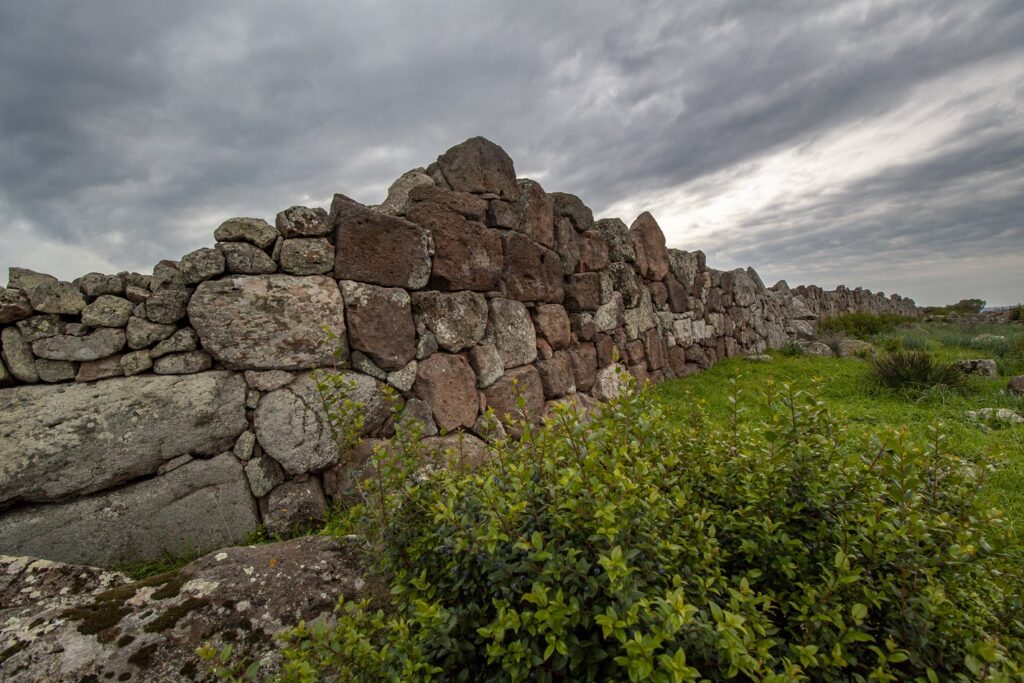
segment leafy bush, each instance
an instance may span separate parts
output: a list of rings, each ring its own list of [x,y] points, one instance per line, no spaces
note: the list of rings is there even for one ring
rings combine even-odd
[[[790,341],[779,348],[779,352],[784,356],[789,357],[800,357],[806,355],[806,351],[798,344],[794,341]]]
[[[912,351],[899,350],[883,354],[871,361],[872,377],[876,384],[889,389],[924,389],[935,386],[943,386],[953,389],[962,389],[967,387],[967,378],[961,370],[952,364],[938,361],[929,353],[922,351]]]
[[[827,335],[831,334],[851,336],[862,339],[894,330],[897,326],[911,320],[905,317],[893,314],[877,314],[861,312],[855,312],[832,317],[819,321],[816,328],[819,335]]]
[[[1019,304],[1010,309],[1009,320],[1012,321],[1024,321],[1024,304]]]
[[[1019,564],[1008,560],[998,515],[981,507],[976,494],[986,471],[950,453],[938,428],[925,435],[922,444],[899,432],[865,448],[809,393],[768,385],[766,399],[771,418],[747,424],[744,401],[732,394],[730,427],[714,430],[696,405],[688,421],[668,420],[648,394],[628,392],[585,422],[565,406],[541,429],[524,425],[521,441],[497,444],[494,458],[471,472],[455,468],[408,471],[412,454],[404,445],[386,489],[376,480],[366,496],[369,505],[386,505],[387,517],[358,505],[350,511],[353,528],[368,537],[392,583],[392,601],[339,604],[336,626],[301,624],[286,634],[284,681],[540,681],[843,680],[1020,680],[1023,630]]]

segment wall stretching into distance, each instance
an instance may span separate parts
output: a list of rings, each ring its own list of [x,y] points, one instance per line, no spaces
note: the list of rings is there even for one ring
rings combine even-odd
[[[231,218],[215,230],[216,245],[155,266],[153,274],[86,275],[71,283],[14,267],[0,301],[0,552],[103,566],[240,542],[262,522],[273,532],[347,494],[374,441],[394,433],[384,389],[389,384],[404,401],[403,419],[419,420],[429,449],[457,446],[466,458],[482,457],[489,439],[502,432],[521,392],[527,418],[538,421],[555,401],[572,401],[585,408],[618,392],[618,368],[654,382],[698,372],[725,357],[759,352],[813,332],[814,319],[853,310],[918,315],[913,301],[862,289],[764,286],[753,268],[721,272],[707,267],[703,253],[667,249],[662,231],[648,212],[629,225],[613,218],[598,220],[575,195],[545,192],[537,182],[516,178],[512,161],[498,145],[475,137],[447,151],[427,168],[408,172],[394,183],[384,204],[369,208],[337,194],[329,211],[295,206],[279,213],[274,226],[255,218]],[[309,370],[333,367],[339,346],[354,399],[364,403],[363,445],[339,455]],[[493,408],[500,422],[483,419],[487,407]]]

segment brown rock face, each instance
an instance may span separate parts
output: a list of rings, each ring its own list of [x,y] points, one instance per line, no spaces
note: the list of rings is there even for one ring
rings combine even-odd
[[[533,313],[533,321],[536,332],[539,336],[544,338],[553,350],[563,349],[569,345],[571,338],[571,330],[569,318],[564,308],[556,304],[545,304],[537,307]]]
[[[649,212],[643,212],[634,222],[630,228],[630,235],[634,238],[635,244],[642,245],[643,257],[646,261],[646,267],[641,267],[641,272],[645,272],[648,279],[658,281],[663,280],[669,271],[668,254],[664,234],[653,217]],[[637,258],[639,267],[640,254]]]
[[[295,370],[332,365],[336,346],[345,346],[344,304],[336,282],[325,276],[296,277],[284,275],[238,276],[204,282],[197,288],[188,305],[189,318],[205,350],[226,366],[235,369],[272,369]],[[338,338],[331,342],[322,326],[327,326]]]
[[[595,272],[572,274],[565,288],[565,305],[567,309],[574,311],[596,311],[600,304],[600,275]]]
[[[564,296],[561,261],[557,254],[519,233],[509,232],[502,236],[505,256],[504,263],[504,279],[508,297],[521,301],[539,301],[555,303],[562,303]]]
[[[520,219],[515,229],[524,234],[534,241],[550,249],[555,248],[555,233],[553,207],[552,202],[538,182],[528,179],[518,180],[520,195],[518,205]]]
[[[658,370],[664,367],[667,363],[666,354],[666,349],[662,338],[656,328],[652,328],[643,335],[644,345],[649,366],[651,370]]]
[[[572,364],[575,380],[576,390],[580,392],[589,392],[594,385],[597,368],[597,352],[594,343],[584,343],[569,349],[569,354]]]
[[[561,397],[568,393],[575,391],[575,378],[572,364],[569,354],[565,351],[557,351],[550,360],[543,360],[536,363],[537,370],[540,375],[545,399],[552,399]]]
[[[599,271],[606,269],[609,263],[609,255],[608,244],[603,235],[595,230],[589,230],[580,235],[579,251],[580,255],[578,268],[580,272]]]
[[[505,198],[515,200],[519,195],[513,161],[501,147],[482,137],[473,137],[453,147],[440,156],[437,161],[437,166],[448,184],[455,191],[475,193],[493,193]]]
[[[464,192],[456,192],[431,185],[419,185],[409,192],[408,199],[411,205],[420,202],[431,202],[439,205],[472,221],[484,222],[487,216],[488,202],[475,195]]]
[[[436,353],[419,364],[417,378],[413,387],[413,391],[417,397],[425,401],[432,407],[434,419],[439,428],[450,431],[461,427],[470,428],[475,423],[479,407],[476,390],[476,375],[467,360],[461,355]]]
[[[369,283],[381,286],[419,289],[426,285],[430,275],[431,263],[428,233],[424,228],[406,220],[376,212],[351,200],[343,195],[335,195],[331,212],[336,231],[335,278]]]
[[[434,243],[434,257],[430,283],[431,289],[487,291],[496,289],[499,285],[504,262],[500,234],[486,227],[481,223],[472,221],[434,201],[415,202],[408,213],[408,218],[429,231]]]
[[[495,415],[510,431],[515,437],[521,432],[513,423],[525,419],[532,423],[537,423],[541,419],[544,409],[544,392],[540,375],[535,367],[528,365],[506,371],[502,377],[485,390],[487,405],[494,411]],[[521,394],[525,400],[525,406],[521,411],[516,401]]]
[[[581,233],[594,228],[594,219],[592,210],[584,204],[580,198],[572,194],[557,192],[549,195],[553,203],[555,216],[568,218],[576,231]]]
[[[399,370],[416,356],[416,331],[412,316],[410,296],[405,290],[397,288],[386,288],[344,280],[341,284],[344,299],[350,346],[368,355],[379,368],[386,370]]]

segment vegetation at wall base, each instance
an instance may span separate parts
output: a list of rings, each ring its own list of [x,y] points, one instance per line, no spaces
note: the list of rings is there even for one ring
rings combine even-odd
[[[1024,655],[1020,571],[1008,531],[978,492],[989,469],[952,452],[942,429],[894,432],[867,445],[827,410],[813,385],[807,390],[766,382],[762,397],[746,397],[734,382],[723,421],[711,420],[698,401],[670,415],[652,392],[631,392],[605,407],[587,424],[564,408],[547,427],[526,429],[522,441],[500,444],[494,460],[473,471],[456,468],[415,469],[411,451],[397,457],[337,532],[360,531],[379,553],[381,568],[393,577],[391,601],[340,605],[337,627],[303,623],[286,634],[284,680],[642,680],[663,681],[712,680],[1018,680]],[[371,509],[383,502],[387,516]]]
[[[967,377],[954,364],[938,361],[926,351],[904,350],[894,350],[882,354],[870,361],[873,381],[879,386],[889,389],[923,390],[939,386],[954,390],[964,390],[967,385]]]
[[[894,330],[899,325],[910,321],[913,319],[893,314],[881,314],[858,312],[854,312],[826,318],[817,323],[816,330],[819,335],[844,335],[864,339]]]

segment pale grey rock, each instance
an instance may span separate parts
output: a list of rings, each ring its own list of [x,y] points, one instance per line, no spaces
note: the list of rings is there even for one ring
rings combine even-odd
[[[35,383],[39,381],[39,377],[31,347],[24,339],[19,329],[15,327],[5,327],[0,333],[0,355],[12,376],[20,382],[29,383]],[[0,453],[4,452],[0,448]]]
[[[756,354],[752,355],[744,356],[744,360],[754,363],[768,363],[772,362],[772,356],[764,354]]]
[[[261,395],[259,391],[249,388],[246,393],[246,407],[251,409],[255,409],[258,405]]]
[[[74,280],[74,284],[80,288],[87,298],[94,299],[103,295],[115,295],[119,296],[125,294],[125,278],[121,275],[109,275],[93,272],[78,278]]]
[[[245,381],[250,388],[263,392],[268,392],[273,391],[287,385],[294,379],[294,375],[290,372],[279,370],[270,370],[268,371],[246,371],[244,374]]]
[[[99,360],[84,362],[80,363],[77,374],[75,378],[76,382],[86,382],[120,376],[124,374],[121,362],[123,356],[118,355],[114,355]]]
[[[36,359],[35,364],[38,375],[43,382],[50,383],[55,383],[71,381],[75,379],[77,370],[74,363],[67,361],[63,361],[43,359]]]
[[[386,375],[386,382],[402,392],[407,392],[411,390],[416,378],[418,365],[416,360],[412,360],[402,369],[391,372]]]
[[[292,475],[323,470],[336,462],[339,457],[339,450],[326,415],[323,401],[312,378],[306,374],[293,381],[289,386],[271,392],[263,396],[255,413],[255,432],[264,451],[278,462]],[[365,415],[364,434],[381,426],[389,413],[375,379],[358,373],[345,371],[340,373],[345,381],[353,384],[347,398],[362,404],[361,412]]]
[[[422,185],[434,185],[434,180],[427,174],[423,168],[416,168],[405,173],[393,182],[388,190],[387,197],[383,203],[372,208],[382,213],[393,216],[404,216],[409,208],[409,195],[413,188]]]
[[[489,411],[479,416],[471,431],[478,437],[486,442],[492,442],[505,440],[508,436],[503,423],[494,416],[493,412]]]
[[[14,379],[6,367],[5,363],[3,361],[1,356],[0,358],[0,387],[4,387],[12,383],[13,383]]]
[[[327,238],[296,238],[294,239],[285,239],[282,246],[280,257],[281,270],[286,273],[294,275],[317,275],[330,273],[334,269],[335,253],[334,245]]]
[[[128,348],[134,350],[144,349],[171,336],[177,329],[175,325],[155,323],[138,316],[132,316],[128,321],[126,328],[126,337]]]
[[[627,308],[624,312],[624,322],[627,338],[632,339],[638,339],[644,332],[656,326],[655,313],[650,294],[648,288],[643,288],[638,306],[634,308]]]
[[[833,350],[827,345],[821,342],[806,340],[799,340],[794,343],[807,355],[810,355],[826,357],[830,357],[834,356]]]
[[[163,324],[173,324],[186,316],[186,312],[189,301],[189,291],[182,289],[163,289],[153,293],[146,301],[144,305],[147,319],[153,322]]]
[[[439,348],[449,352],[458,352],[474,345],[482,339],[486,331],[488,316],[487,299],[481,294],[469,291],[449,292],[425,291],[412,293],[412,307],[417,324],[432,332]]]
[[[247,430],[240,435],[236,441],[232,450],[233,455],[240,460],[247,461],[252,457],[256,441],[256,436],[254,432]],[[263,494],[256,494],[258,496]]]
[[[17,327],[22,334],[25,341],[30,343],[39,339],[64,333],[65,329],[65,324],[57,315],[49,314],[36,315],[18,322]]]
[[[433,418],[432,408],[427,402],[417,398],[410,398],[405,404],[396,425],[396,432],[409,432],[413,429],[419,429],[418,436],[423,437],[435,436],[438,432],[437,426]]]
[[[197,373],[210,369],[212,365],[212,357],[203,350],[174,353],[164,355],[154,359],[153,364],[153,372],[159,375],[177,375]]]
[[[351,351],[351,367],[356,371],[370,376],[381,381],[387,381],[388,372],[377,366],[370,357],[358,350]]]
[[[80,289],[71,282],[46,281],[39,284],[28,291],[28,296],[34,310],[38,312],[65,315],[74,315],[79,313],[86,307],[86,301]]]
[[[227,453],[208,460],[196,460],[163,475],[118,489],[67,503],[25,507],[0,517],[0,553],[27,555],[60,561],[109,566],[182,554],[186,551],[203,550],[240,543],[259,523],[256,507],[240,464]]]
[[[64,334],[69,336],[80,337],[84,337],[94,329],[87,325],[80,323],[67,323],[64,327]]]
[[[243,242],[226,242],[218,245],[225,258],[225,271],[232,274],[247,274],[251,275],[270,274],[277,271],[277,263],[263,250],[251,244]]]
[[[263,453],[260,457],[249,460],[245,465],[244,469],[252,494],[259,499],[268,494],[272,490],[286,481],[285,474],[279,463]]]
[[[216,230],[214,235],[217,242],[246,242],[254,245],[261,249],[265,250],[272,246],[279,237],[279,233],[276,228],[268,224],[265,220],[254,218],[239,217],[230,219],[221,224]]]
[[[860,340],[845,339],[838,341],[835,353],[839,358],[856,357],[875,357],[875,347],[870,343]]]
[[[594,226],[604,238],[608,246],[608,257],[611,262],[627,262],[631,263],[635,261],[635,249],[627,227],[624,222],[617,218],[599,219]]]
[[[201,248],[181,257],[178,267],[187,285],[196,285],[201,282],[221,274],[225,271],[225,256],[216,248]]]
[[[19,290],[11,289],[0,287],[0,325],[17,321],[30,317],[33,313],[31,302],[25,293]]]
[[[982,377],[998,377],[998,370],[996,361],[992,359],[970,359],[956,362],[955,364],[964,374],[981,376]]]
[[[93,327],[103,327],[122,328],[126,326],[132,314],[134,306],[131,302],[124,298],[108,294],[104,294],[88,305],[81,311],[81,319],[83,324]]]
[[[316,237],[330,235],[333,229],[327,212],[321,208],[312,208],[301,206],[293,206],[278,213],[275,220],[276,226],[281,236],[286,239],[291,238]]]
[[[625,316],[625,310],[622,295],[617,291],[612,294],[609,302],[600,306],[595,313],[593,320],[595,327],[598,332],[607,332],[616,329],[624,324]]]
[[[1007,392],[1012,395],[1024,395],[1024,375],[1019,375],[1010,378],[1007,385]]]
[[[495,345],[502,360],[503,366],[508,369],[533,362],[537,358],[536,335],[532,320],[524,303],[507,299],[495,298],[488,301],[489,314],[486,337]]]
[[[296,277],[285,275],[237,276],[201,283],[189,303],[189,319],[198,334],[204,349],[227,367],[241,369],[269,369],[300,370],[318,366],[332,366],[337,345],[347,351],[343,300],[335,280],[321,276]],[[337,337],[331,342],[324,327]]]
[[[172,471],[194,460],[194,459],[191,455],[185,454],[167,462],[159,467],[156,473],[159,476]]]
[[[1024,416],[1010,409],[1004,408],[983,408],[976,411],[968,411],[964,414],[971,420],[983,422],[1002,422],[1010,424],[1024,424]]]
[[[309,529],[321,521],[326,510],[327,503],[323,492],[317,480],[312,478],[301,481],[297,480],[284,482],[271,491],[261,505],[264,525],[268,533],[273,536],[284,536]]]
[[[163,463],[185,453],[210,455],[229,450],[246,426],[243,380],[235,373],[211,372],[186,376],[144,376],[110,379],[99,385],[84,384],[20,387],[0,391],[0,453],[4,453],[4,465],[0,470],[0,504],[13,501],[46,502],[91,493],[151,474]]]
[[[184,289],[187,287],[184,276],[179,269],[178,263],[174,261],[164,260],[159,263],[154,267],[150,282],[150,288],[153,293],[165,289]]]
[[[283,249],[283,237],[277,237],[271,250],[270,255],[272,259],[276,263],[280,261],[282,249]]]
[[[176,331],[169,337],[158,343],[150,352],[151,357],[155,359],[168,354],[192,351],[196,350],[198,345],[198,337],[192,328],[183,328]]]
[[[438,344],[436,338],[432,332],[424,330],[420,332],[417,342],[416,360],[422,361],[439,350]]]
[[[59,335],[42,339],[32,343],[32,351],[37,357],[55,360],[82,361],[92,361],[107,357],[119,352],[124,348],[126,340],[125,330],[116,328],[100,328],[85,336]]]
[[[482,389],[486,388],[495,382],[504,374],[505,368],[500,354],[496,346],[490,342],[474,346],[469,353],[469,361],[477,377],[477,388]]]
[[[594,385],[591,391],[592,395],[597,399],[603,401],[609,401],[619,396],[626,386],[626,371],[619,363],[613,363],[597,371]]]
[[[8,271],[8,288],[17,289],[21,290],[27,293],[41,284],[58,282],[57,278],[51,275],[36,272],[29,269],[17,267],[11,267]]]
[[[149,352],[145,350],[128,352],[120,358],[120,363],[122,371],[125,376],[131,376],[140,374],[152,368],[153,362]]]

